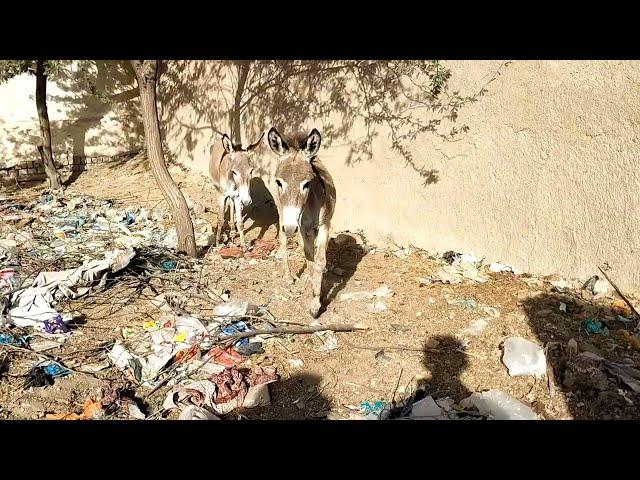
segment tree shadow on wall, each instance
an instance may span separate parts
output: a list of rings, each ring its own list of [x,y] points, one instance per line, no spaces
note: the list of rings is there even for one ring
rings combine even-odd
[[[53,119],[62,107],[66,113],[67,118],[60,121],[51,120],[52,147],[56,163],[66,160],[72,160],[72,171],[65,183],[69,185],[75,181],[85,169],[85,163],[80,161],[86,154],[86,147],[118,147],[133,151],[139,150],[143,144],[144,136],[137,98],[139,94],[135,76],[128,61],[81,60],[66,63],[60,70],[49,76],[49,86],[48,91],[52,93],[54,84],[60,92],[47,95],[49,115]],[[8,132],[8,140],[16,146],[15,150],[18,161],[40,161],[37,146],[41,144],[40,132],[37,125],[35,129],[15,127]],[[119,130],[107,127],[100,129],[99,135],[90,135],[90,130],[98,127],[112,111],[118,121]],[[36,114],[35,101],[32,94],[34,118]]]
[[[429,133],[453,142],[469,129],[466,125],[457,125],[458,113],[465,105],[476,102],[488,91],[487,87],[500,73],[503,63],[477,92],[467,96],[449,89],[448,84],[451,74],[439,61],[380,61],[358,60],[345,61],[170,61],[159,84],[159,96],[164,119],[172,118],[172,122],[163,122],[164,136],[179,150],[174,154],[193,160],[202,153],[194,151],[198,137],[210,137],[209,145],[219,140],[220,135],[229,131],[234,142],[248,142],[273,125],[281,131],[309,130],[311,124],[321,124],[324,145],[345,144],[349,149],[344,161],[348,165],[372,158],[372,143],[381,132],[389,133],[392,147],[422,179],[424,186],[438,182],[438,172],[428,166],[426,159],[414,157],[410,144],[420,135]],[[186,107],[190,109],[189,123],[173,116]],[[220,130],[217,126],[226,123],[227,129]],[[362,132],[359,138],[354,138],[356,132]]]

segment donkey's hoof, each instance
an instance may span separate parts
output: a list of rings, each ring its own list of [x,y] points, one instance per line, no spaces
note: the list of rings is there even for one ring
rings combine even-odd
[[[310,314],[313,318],[317,318],[319,316],[321,308],[321,303],[319,298],[314,298],[311,303],[310,309],[309,310]]]

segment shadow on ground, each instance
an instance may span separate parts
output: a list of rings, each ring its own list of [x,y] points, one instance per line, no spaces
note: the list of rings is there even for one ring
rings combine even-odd
[[[343,290],[355,273],[360,262],[366,254],[365,248],[357,242],[354,236],[340,233],[334,238],[330,239],[327,248],[327,272],[323,277],[323,297],[324,299],[322,313],[326,309],[337,296],[339,292]]]
[[[635,392],[613,375],[607,372],[600,363],[578,355],[584,352],[589,352],[621,364],[638,364],[640,360],[639,352],[631,347],[639,348],[640,342],[632,332],[636,322],[622,322],[618,316],[633,318],[629,310],[605,305],[571,294],[541,292],[542,294],[525,299],[523,306],[532,330],[542,344],[548,346],[547,359],[551,367],[556,393],[565,397],[566,403],[574,419],[637,419],[640,415],[640,393]],[[587,333],[582,322],[589,319],[599,319],[607,329],[609,334]],[[572,338],[577,342],[578,352],[571,352],[567,344]]]
[[[271,406],[246,409],[233,413],[241,413],[250,419],[277,420],[299,420],[326,419],[327,414],[331,409],[331,402],[323,393],[325,383],[320,376],[309,373],[300,373],[270,384]]]

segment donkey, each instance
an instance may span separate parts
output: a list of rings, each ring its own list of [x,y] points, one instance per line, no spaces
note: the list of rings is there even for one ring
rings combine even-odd
[[[275,173],[276,191],[275,197],[279,215],[280,254],[283,260],[285,277],[289,280],[293,279],[288,265],[287,246],[287,239],[297,233],[301,238],[307,263],[307,271],[312,284],[313,294],[310,310],[312,317],[318,318],[321,308],[322,281],[326,263],[326,249],[330,231],[330,223],[335,210],[336,192],[333,180],[328,171],[316,156],[321,144],[321,135],[315,127],[309,134],[297,135],[285,140],[281,136],[273,126],[268,133],[268,143],[273,152],[281,157]]]
[[[209,170],[215,186],[219,193],[219,199],[218,222],[216,236],[216,246],[219,245],[222,228],[226,211],[227,202],[229,203],[231,232],[235,230],[234,221],[234,206],[235,208],[235,223],[240,236],[240,243],[244,248],[244,226],[243,209],[251,205],[250,185],[254,170],[250,161],[254,150],[260,143],[264,135],[264,131],[259,139],[245,149],[240,145],[234,145],[226,133],[222,136],[224,151],[221,158],[217,158],[214,145],[210,148],[210,155]]]

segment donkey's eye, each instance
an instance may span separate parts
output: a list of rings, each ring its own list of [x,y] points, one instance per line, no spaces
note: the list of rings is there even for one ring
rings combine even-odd
[[[234,170],[232,170],[232,172],[233,176],[237,177],[238,176],[238,172]]]
[[[303,182],[301,186],[303,190],[307,190],[308,189],[310,185],[310,181],[307,181]]]
[[[278,179],[276,179],[276,183],[279,188],[282,188],[282,182]]]

